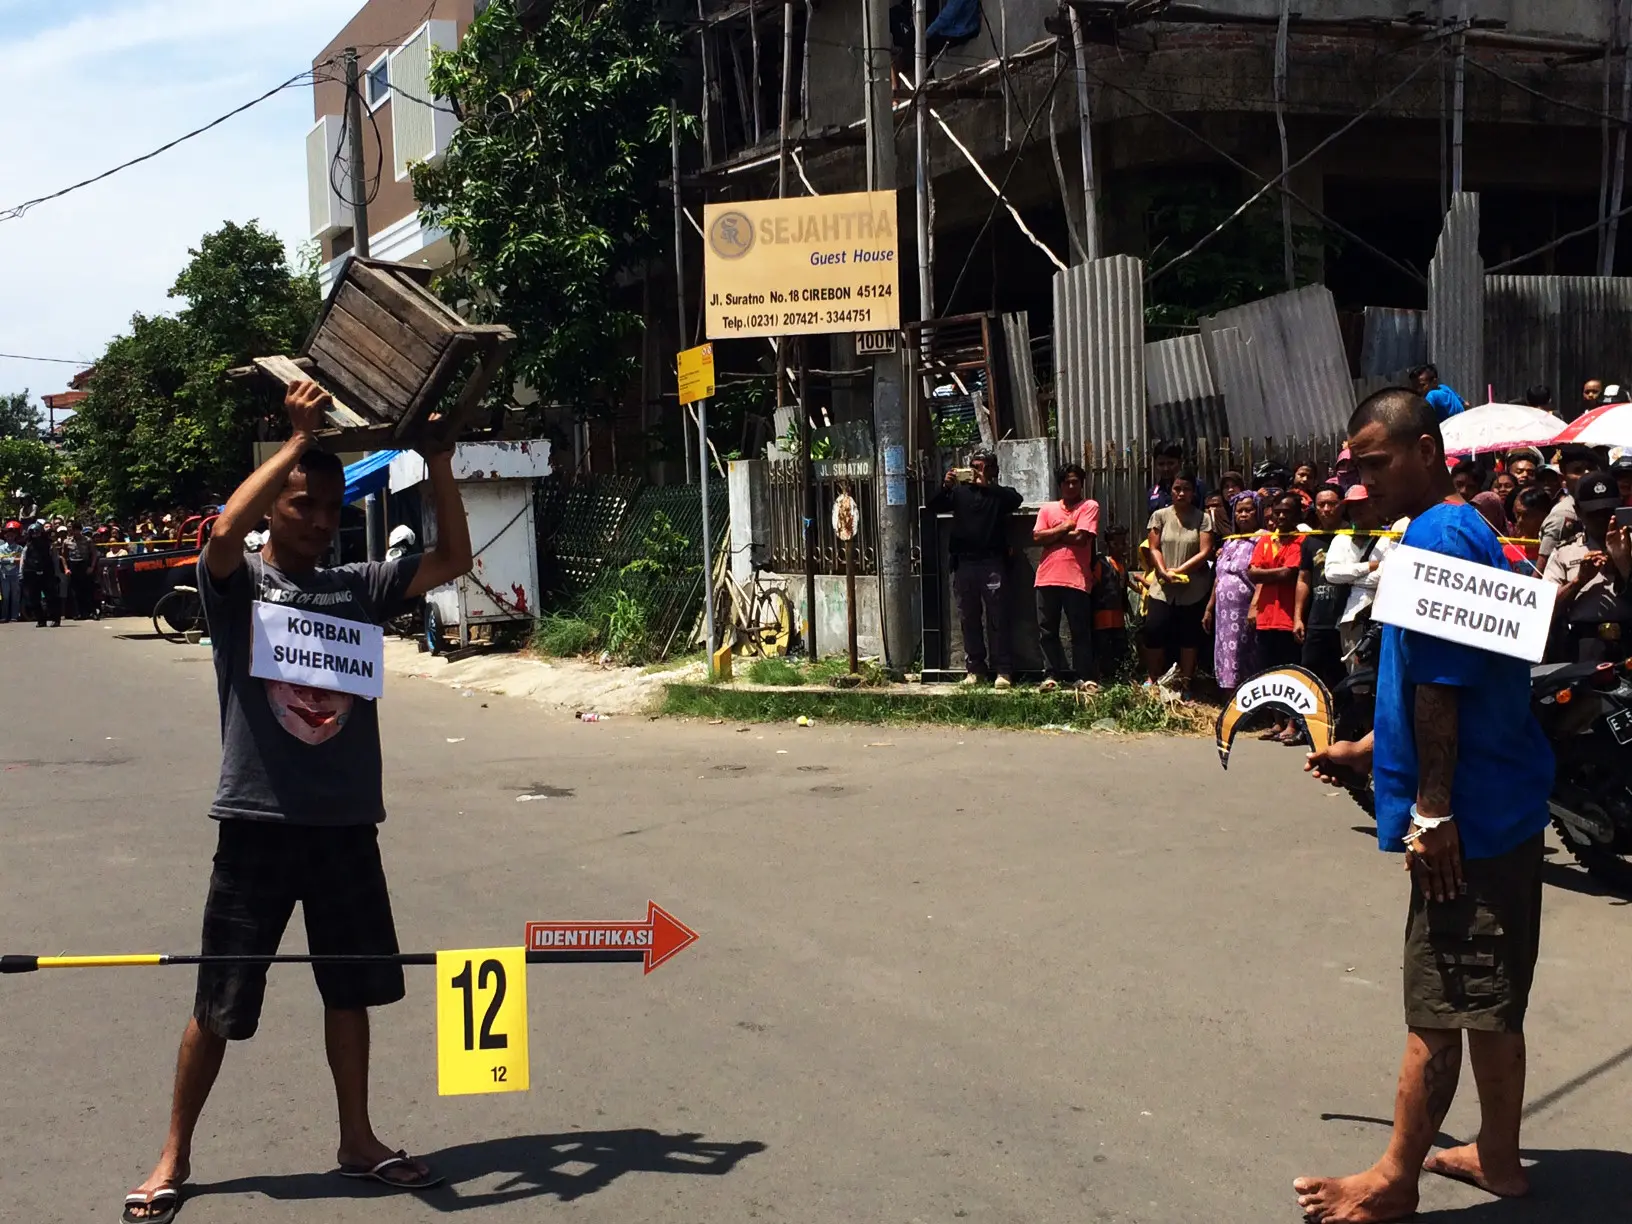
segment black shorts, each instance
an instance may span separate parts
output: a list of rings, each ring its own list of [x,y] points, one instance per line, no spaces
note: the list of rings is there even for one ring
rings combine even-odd
[[[1465,895],[1446,902],[1427,901],[1413,883],[1405,940],[1404,989],[1406,1019],[1409,1027],[1522,1033],[1539,950],[1541,926],[1543,838],[1540,834],[1498,858],[1464,860]]]
[[[1176,605],[1163,600],[1147,600],[1143,630],[1143,639],[1146,647],[1153,650],[1172,651],[1201,648],[1205,637],[1202,627],[1202,621],[1206,606],[1204,601],[1183,605]]]
[[[399,950],[377,839],[378,825],[316,827],[229,819],[220,821],[219,838],[203,920],[202,953],[206,955],[268,955],[276,953],[296,902],[302,903],[309,952],[330,955],[396,954]],[[202,1027],[228,1040],[245,1040],[256,1032],[264,999],[267,965],[200,965],[194,1015]],[[358,965],[313,965],[317,986],[326,1008],[351,1010],[393,1004],[406,994],[400,963]]]
[[[1291,629],[1277,630],[1258,629],[1256,635],[1258,662],[1262,670],[1300,663],[1302,656],[1302,645],[1298,642]]]

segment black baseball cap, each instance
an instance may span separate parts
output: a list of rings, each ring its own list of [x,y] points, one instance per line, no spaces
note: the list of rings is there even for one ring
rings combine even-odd
[[[1617,482],[1613,472],[1599,471],[1583,476],[1577,486],[1575,497],[1576,508],[1580,512],[1588,512],[1612,510],[1619,507],[1621,501]]]

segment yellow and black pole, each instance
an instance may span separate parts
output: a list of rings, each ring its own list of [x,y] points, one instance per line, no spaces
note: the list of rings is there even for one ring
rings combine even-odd
[[[357,955],[274,954],[270,955],[217,955],[140,953],[93,956],[45,956],[8,954],[0,955],[0,975],[28,973],[46,970],[251,964],[264,965],[291,964],[385,964],[435,966],[437,953],[408,953]],[[606,948],[577,948],[557,951],[527,951],[527,964],[604,963],[642,962],[646,954],[638,949]]]

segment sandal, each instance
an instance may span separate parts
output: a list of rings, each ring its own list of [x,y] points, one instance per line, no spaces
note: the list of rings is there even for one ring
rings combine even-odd
[[[427,1171],[423,1176],[416,1173],[415,1180],[410,1181],[391,1178],[384,1175],[387,1170],[406,1166],[410,1168],[414,1160],[404,1151],[398,1151],[395,1155],[387,1158],[370,1167],[342,1165],[339,1170],[340,1176],[360,1180],[372,1180],[395,1190],[418,1191],[433,1188],[442,1184],[444,1180],[443,1176]]]
[[[1057,691],[1060,687],[1059,682],[1053,678],[1046,678],[1039,686],[1038,691],[1042,693],[1051,693]]]
[[[150,1192],[136,1192],[126,1196],[121,1219],[125,1224],[169,1224],[174,1220],[180,1204],[180,1189],[175,1186],[166,1186]],[[144,1215],[133,1214],[133,1208],[146,1208]]]

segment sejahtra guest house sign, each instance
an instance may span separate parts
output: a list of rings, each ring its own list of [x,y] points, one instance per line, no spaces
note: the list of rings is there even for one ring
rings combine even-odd
[[[706,205],[704,226],[706,327],[708,339],[894,330],[899,328],[899,237],[895,191]]]

